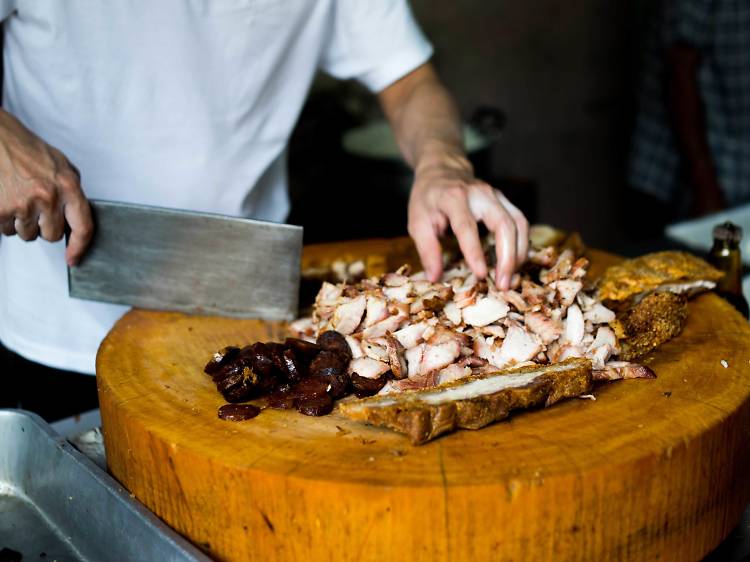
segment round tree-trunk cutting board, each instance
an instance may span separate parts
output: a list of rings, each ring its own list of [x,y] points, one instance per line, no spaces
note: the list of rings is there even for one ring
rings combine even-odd
[[[728,535],[750,498],[750,327],[728,304],[711,293],[693,300],[684,332],[645,359],[658,375],[657,380],[630,380],[604,384],[595,390],[596,400],[573,399],[547,409],[513,414],[511,419],[477,431],[460,431],[415,448],[401,435],[349,421],[335,414],[315,419],[290,411],[265,410],[255,419],[237,423],[218,420],[217,411],[224,401],[202,369],[214,351],[228,345],[283,338],[283,324],[135,310],[124,316],[102,344],[96,365],[109,469],[132,493],[166,522],[218,560],[287,561],[365,561],[698,560]],[[308,247],[302,264],[315,265],[336,257],[365,259],[371,272],[399,266],[399,260],[414,258],[406,242],[371,242]],[[594,270],[614,259],[594,252]]]

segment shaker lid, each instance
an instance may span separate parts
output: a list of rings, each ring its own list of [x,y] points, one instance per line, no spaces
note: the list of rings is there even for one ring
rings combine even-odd
[[[714,239],[730,242],[738,243],[741,241],[743,232],[741,227],[727,220],[726,222],[716,225],[713,230],[713,235]]]

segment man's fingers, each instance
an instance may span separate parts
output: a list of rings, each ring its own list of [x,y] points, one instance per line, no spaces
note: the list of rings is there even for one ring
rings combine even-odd
[[[0,222],[0,233],[7,236],[11,236],[16,234],[16,232],[13,219],[8,219]]]
[[[487,274],[487,267],[479,235],[476,219],[472,212],[466,195],[462,191],[459,196],[446,198],[443,207],[443,211],[448,217],[452,230],[458,241],[462,253],[471,270],[481,279],[485,278]]]
[[[63,208],[65,219],[70,227],[71,231],[66,252],[66,261],[69,266],[74,266],[79,262],[89,244],[94,232],[94,225],[90,207],[88,202],[81,193],[75,200],[65,203]]]
[[[55,210],[49,213],[43,212],[40,214],[38,223],[41,235],[46,240],[52,242],[60,240],[63,236],[64,232],[64,220],[62,212]]]
[[[499,219],[492,229],[495,235],[496,243],[496,247],[497,267],[496,276],[498,288],[502,290],[507,290],[510,286],[510,279],[516,268],[517,234],[515,224],[507,213]]]
[[[513,219],[515,223],[517,234],[517,260],[516,267],[520,267],[526,259],[528,254],[529,238],[528,234],[529,230],[529,225],[527,220],[523,213],[505,197],[502,192],[495,190],[497,197]]]
[[[469,194],[469,205],[475,218],[482,221],[495,236],[496,242],[495,246],[497,266],[495,281],[499,289],[507,289],[510,284],[510,278],[516,267],[517,240],[515,223],[496,195],[497,191],[485,184],[476,184]]]
[[[428,216],[419,214],[409,220],[408,230],[410,235],[413,239],[421,260],[423,266],[428,278],[432,282],[436,282],[440,277],[442,273],[442,249],[436,232]]]
[[[516,268],[520,267],[526,260],[528,256],[529,240],[529,225],[527,220],[523,215],[520,217],[514,217],[517,231],[517,261]]]
[[[29,216],[25,218],[16,217],[14,221],[14,230],[21,239],[25,241],[31,241],[37,238],[39,234],[39,228],[36,216]]]

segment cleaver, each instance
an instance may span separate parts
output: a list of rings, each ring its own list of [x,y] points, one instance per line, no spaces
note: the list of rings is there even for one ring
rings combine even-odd
[[[78,265],[68,269],[69,296],[76,298],[128,305],[141,308],[180,311],[189,313],[275,320],[291,320],[297,315],[303,228],[296,226],[211,214],[99,200],[90,200],[96,230],[90,246]]]

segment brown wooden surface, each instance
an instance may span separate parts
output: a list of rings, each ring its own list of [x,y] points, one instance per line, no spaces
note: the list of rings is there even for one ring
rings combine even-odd
[[[479,431],[461,431],[415,449],[401,435],[347,421],[335,414],[317,419],[269,409],[253,420],[237,423],[218,420],[216,413],[223,400],[201,369],[214,351],[226,345],[283,337],[283,326],[260,322],[132,310],[115,327],[100,348],[97,365],[102,417],[110,472],[165,521],[219,560],[312,561],[613,560],[699,560],[730,531],[750,498],[750,327],[723,301],[711,293],[692,301],[686,330],[647,359],[659,379],[613,382],[595,390],[597,400],[574,399],[542,411],[523,413]],[[307,248],[304,263],[319,262],[341,254],[378,256],[395,248],[406,257],[409,248],[385,242]],[[612,259],[595,253],[597,268]]]

